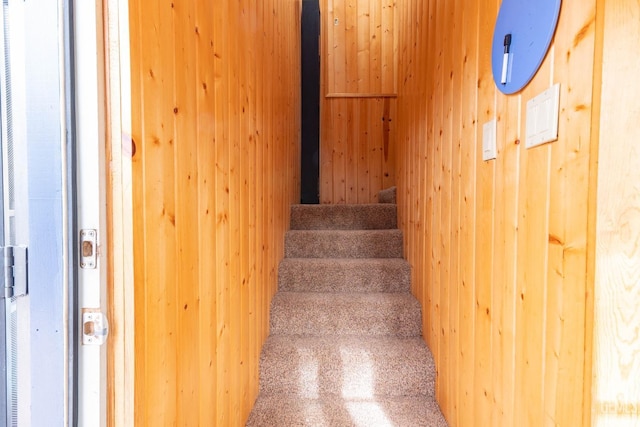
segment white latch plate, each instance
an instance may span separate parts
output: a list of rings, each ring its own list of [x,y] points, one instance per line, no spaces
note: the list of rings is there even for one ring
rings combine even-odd
[[[103,345],[108,335],[108,324],[106,316],[102,313],[98,311],[92,311],[84,309],[82,315],[82,345]]]

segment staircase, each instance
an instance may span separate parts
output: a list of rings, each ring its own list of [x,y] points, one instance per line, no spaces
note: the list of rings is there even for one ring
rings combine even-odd
[[[263,347],[260,363],[260,393],[246,426],[447,426],[434,397],[435,370],[431,354],[421,337],[421,311],[419,303],[410,293],[410,267],[402,257],[402,234],[396,224],[396,204],[390,203],[365,205],[295,205],[291,211],[291,230],[286,234],[285,257],[279,268],[279,291],[272,301],[270,325],[271,334]],[[395,201],[395,196],[386,194],[384,200]]]

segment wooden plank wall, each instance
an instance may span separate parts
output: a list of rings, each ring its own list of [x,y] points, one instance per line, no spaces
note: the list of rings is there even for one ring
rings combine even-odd
[[[132,106],[134,230],[136,336],[135,425],[243,426],[258,391],[258,356],[268,332],[268,314],[271,297],[276,291],[276,268],[283,254],[283,237],[289,223],[289,204],[299,201],[300,111],[300,0],[189,1],[159,0],[133,0],[130,5],[132,84]]]
[[[599,128],[600,141],[598,159],[598,190],[596,236],[594,325],[592,426],[640,426],[640,185],[640,151],[638,147],[640,108],[640,86],[637,75],[640,65],[640,55],[627,55],[627,52],[640,52],[640,4],[634,1],[625,0],[616,2],[599,1],[599,23],[604,29],[602,36],[602,54],[595,63],[602,64],[601,109]]]
[[[387,98],[341,98],[321,99],[320,183],[320,203],[376,203],[380,190],[394,185],[395,124],[393,120],[396,100]]]
[[[377,201],[378,191],[395,183],[394,175],[396,88],[397,65],[396,6],[392,0],[321,0],[321,82],[320,191],[320,203],[369,203]]]
[[[588,185],[591,171],[592,112],[599,107],[593,103],[596,1],[564,0],[554,43],[535,79],[519,94],[506,97],[496,90],[491,74],[491,40],[500,0],[410,0],[398,2],[399,42],[396,173],[400,224],[405,234],[405,254],[413,268],[413,292],[423,305],[424,336],[434,354],[438,370],[437,398],[451,426],[493,425],[498,426],[585,425],[589,407],[584,391],[590,389],[586,304],[593,287],[587,273],[588,251],[593,242],[587,227],[594,213],[589,202],[595,191]],[[524,146],[527,101],[556,82],[561,83],[559,141],[528,150]],[[495,117],[498,122],[498,160],[483,162],[481,156],[482,125]]]
[[[326,39],[326,47],[323,56],[326,68],[326,94],[348,93],[353,94],[392,94],[396,92],[396,76],[397,56],[395,30],[395,14],[396,6],[393,0],[322,0],[321,12],[322,27],[321,31]]]

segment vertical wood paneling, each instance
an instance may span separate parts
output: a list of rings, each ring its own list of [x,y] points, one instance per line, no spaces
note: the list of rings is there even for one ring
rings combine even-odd
[[[334,14],[329,14],[324,22],[327,28],[327,34],[331,33],[329,39],[333,41],[330,47],[333,57],[331,64],[333,68],[331,73],[327,73],[328,81],[334,83],[326,89],[329,92],[337,92],[336,88],[340,88],[347,92],[347,68],[346,41],[346,29],[349,24],[346,20],[345,7],[346,9],[346,1],[329,1],[328,10],[332,10]]]
[[[495,214],[493,219],[495,249],[495,258],[493,266],[494,296],[492,300],[493,308],[492,337],[494,348],[493,365],[502,369],[494,369],[492,388],[495,402],[492,409],[491,419],[493,425],[509,425],[514,422],[515,364],[515,334],[516,270],[517,229],[519,165],[520,142],[518,138],[520,126],[508,126],[509,123],[520,123],[520,106],[518,97],[498,97],[496,110],[501,112],[498,116],[498,158],[496,162],[495,187]]]
[[[460,275],[458,283],[451,286],[458,286],[459,294],[458,318],[452,320],[457,326],[459,332],[457,353],[458,353],[458,373],[457,378],[458,394],[449,396],[445,412],[448,418],[457,419],[459,426],[471,425],[475,422],[474,403],[475,396],[473,390],[475,342],[475,324],[473,320],[476,305],[475,296],[475,238],[476,170],[477,166],[476,155],[478,148],[476,137],[478,111],[477,106],[477,65],[479,58],[478,46],[479,2],[465,0],[462,13],[463,31],[462,47],[465,55],[462,64],[462,115],[461,190],[460,207],[461,215],[460,232],[461,236],[460,245]]]
[[[327,40],[321,53],[326,65],[325,71],[326,93],[381,93],[390,94],[396,92],[396,70],[397,51],[395,26],[396,4],[391,0],[322,0],[321,4],[323,37]]]
[[[474,337],[475,341],[474,358],[474,416],[479,419],[490,419],[492,403],[494,398],[491,384],[494,350],[491,329],[495,323],[491,321],[493,314],[494,284],[491,267],[494,260],[494,230],[493,225],[495,186],[495,162],[482,162],[482,150],[478,149],[476,153],[476,168],[475,261],[475,300]],[[483,2],[479,17],[478,48],[478,73],[476,142],[479,146],[482,142],[483,129],[482,125],[495,117],[496,90],[491,70],[491,55],[484,52],[490,52],[493,36],[493,28],[498,9],[497,1]]]
[[[197,116],[196,101],[196,62],[195,3],[172,4],[175,16],[174,31],[177,36],[175,45],[183,47],[176,49],[175,62],[184,66],[175,67],[176,74],[174,83],[175,103],[174,110],[176,127],[175,132],[174,151],[176,167],[176,216],[187,224],[198,223],[198,180],[197,159],[199,155],[198,144],[193,144],[197,139],[197,121],[190,119]],[[199,286],[182,286],[175,291],[177,318],[176,344],[178,348],[176,364],[185,368],[177,370],[177,415],[178,423],[184,425],[194,425],[199,420],[199,369],[197,364],[190,362],[199,359],[199,336],[198,332],[199,314],[198,300]],[[178,265],[176,283],[198,283],[199,246],[193,243],[198,241],[198,227],[176,227],[177,248],[176,257]]]
[[[143,396],[146,402],[163,401],[177,402],[176,365],[176,351],[160,351],[160,349],[176,349],[176,289],[172,286],[176,279],[175,195],[174,140],[174,114],[175,102],[173,92],[175,54],[173,36],[173,16],[170,2],[161,0],[144,8],[144,19],[157,23],[154,33],[140,29],[140,22],[132,21],[132,44],[136,44],[135,35],[138,30],[140,48],[139,57],[132,60],[132,76],[140,76],[140,98],[132,99],[133,104],[140,104],[139,108],[133,107],[133,115],[138,111],[145,116],[145,124],[150,130],[143,135],[137,132],[139,117],[132,116],[132,136],[137,148],[133,159],[133,175],[134,187],[142,188],[141,195],[142,209],[136,211],[142,214],[141,227],[134,230],[134,245],[140,247],[139,242],[144,239],[146,244],[134,253],[134,259],[144,259],[134,270],[136,284],[153,282],[154,286],[136,286],[136,313],[143,312],[147,323],[155,327],[136,330],[136,349],[141,338],[143,350],[137,352],[136,366],[141,366],[142,378],[136,377],[136,400]],[[137,406],[136,419],[159,425],[170,423],[177,419],[177,408],[174,402],[163,411],[155,411],[149,406]],[[154,230],[146,230],[146,217],[154,221]],[[142,176],[137,174],[147,164],[155,165]],[[143,108],[149,105],[163,106],[144,113]],[[137,17],[142,20],[142,4]],[[148,342],[154,342],[154,347],[147,346]],[[144,299],[139,298],[144,291]],[[141,258],[136,255],[142,252]]]
[[[370,82],[371,68],[369,63],[371,42],[370,33],[371,25],[370,12],[372,3],[368,0],[357,0],[357,7],[358,20],[357,25],[357,69],[358,85],[357,92],[366,93],[370,88]],[[330,39],[333,40],[333,35]]]
[[[392,93],[396,93],[396,86],[395,63],[396,59],[395,28],[395,2],[392,0],[383,0],[381,10],[381,24],[380,28],[381,46],[380,71],[381,69],[380,83],[382,91],[388,91]]]
[[[383,130],[382,175],[382,188],[388,188],[395,185],[395,163],[396,148],[397,118],[397,103],[395,100],[385,99],[386,104],[383,105],[384,120],[382,124]],[[363,101],[362,109],[366,103]]]
[[[347,143],[345,149],[346,153],[345,158],[345,172],[346,202],[349,203],[357,203],[357,170],[356,153],[359,145],[355,143]],[[360,115],[360,106],[358,103],[355,107],[347,112],[346,125],[347,123],[347,141],[357,141],[357,137],[359,129]]]
[[[364,1],[360,0],[321,0],[321,66],[320,203],[372,203],[377,201],[378,192],[395,184],[395,157],[396,101],[393,96],[396,91],[397,45],[396,22],[396,4],[389,0]]]
[[[319,156],[320,165],[319,190],[321,203],[332,203],[335,199],[333,191],[333,142],[335,139],[335,135],[334,127],[331,121],[334,114],[334,102],[325,102],[321,100],[321,122]],[[366,164],[366,162],[359,162],[359,175],[364,173],[368,174],[368,169],[362,169],[362,165]],[[363,138],[359,145],[364,145],[365,149],[367,139]],[[361,135],[367,135],[366,129]],[[368,160],[368,157],[364,159]]]
[[[256,173],[253,185],[256,189],[256,242],[255,251],[257,255],[256,269],[257,273],[256,279],[257,283],[256,289],[260,290],[259,286],[268,282],[265,273],[268,267],[268,263],[264,255],[265,251],[264,242],[265,229],[268,228],[268,224],[264,219],[269,217],[264,215],[265,195],[267,188],[263,185],[265,176],[264,161],[267,150],[264,143],[263,136],[259,133],[264,130],[264,125],[266,118],[264,114],[256,114]],[[255,336],[259,343],[263,342],[268,332],[268,293],[263,291],[257,293],[256,299],[257,327]],[[263,75],[266,71],[265,65],[261,60],[266,48],[265,30],[262,26],[257,29],[256,46],[257,50],[256,67],[257,76]],[[264,99],[267,87],[259,84],[256,77],[256,111],[266,111],[264,105]],[[256,7],[257,22],[263,22],[265,11],[264,2],[258,1]],[[259,353],[255,354],[259,357]]]
[[[395,139],[396,127],[394,114],[395,110],[395,99],[383,98],[332,98],[321,101],[321,123],[320,160],[321,164],[320,181],[320,203],[377,203],[378,191],[395,185]]]
[[[372,104],[375,109],[369,111],[368,123],[370,124],[370,136],[368,140],[369,152],[369,200],[377,203],[377,192],[382,188],[385,165],[384,152],[385,136],[383,123],[390,119],[389,115],[390,113],[387,102],[387,107],[385,110],[385,101],[390,102],[386,99],[377,98],[373,100],[357,100],[360,102],[354,105],[354,107],[363,102],[368,102]]]
[[[245,194],[249,195],[248,200],[244,197],[242,210],[246,214],[244,227],[248,227],[249,232],[241,252],[248,253],[248,257],[243,259],[247,262],[245,274],[246,281],[243,277],[243,323],[242,336],[248,337],[242,340],[243,349],[241,349],[242,364],[248,364],[248,369],[242,370],[244,377],[242,384],[243,392],[244,413],[251,410],[252,402],[252,386],[258,382],[258,362],[261,340],[257,335],[258,326],[256,314],[257,302],[255,296],[260,292],[256,276],[256,260],[258,256],[256,249],[256,223],[258,218],[256,210],[257,205],[256,172],[256,82],[257,70],[256,57],[258,53],[256,44],[251,42],[248,46],[248,55],[253,60],[243,61],[245,73],[247,74],[245,105],[245,123],[242,127],[248,142],[243,155],[248,161],[244,170],[243,186]],[[243,13],[242,20],[249,22],[249,32],[245,41],[255,40],[257,36],[257,13],[256,0],[243,1]]]
[[[449,283],[449,319],[444,321],[449,325],[443,335],[443,341],[448,340],[448,346],[444,346],[443,352],[447,353],[448,362],[446,370],[442,375],[443,380],[439,389],[441,400],[446,401],[452,396],[458,396],[458,346],[459,332],[456,320],[459,315],[459,287],[450,285],[460,283],[460,264],[465,258],[460,249],[461,245],[461,226],[462,222],[461,199],[462,190],[461,186],[462,168],[462,114],[464,107],[462,103],[462,71],[457,64],[464,62],[466,53],[461,49],[455,49],[452,58],[448,64],[450,76],[449,86],[452,99],[452,117],[451,122],[452,144],[452,183],[450,241],[450,278],[445,278]],[[453,26],[454,33],[452,37],[453,46],[462,46],[464,22],[455,19],[462,11],[464,0],[455,0],[453,8]],[[454,414],[452,424],[456,424],[456,418]],[[456,413],[455,404],[452,413]]]
[[[436,99],[437,91],[434,82],[438,80],[434,77],[439,71],[436,66],[426,66],[426,52],[436,49],[437,20],[437,4],[435,0],[430,0],[428,6],[425,3],[423,16],[428,17],[426,24],[412,16],[416,26],[429,34],[427,46],[427,51],[420,50],[423,54],[415,53],[409,57],[412,62],[416,62],[426,69],[431,77],[428,81],[428,98],[418,104],[417,116],[413,120],[418,120],[426,115],[431,118],[424,127],[414,125],[414,134],[419,140],[425,142],[418,149],[418,156],[412,156],[410,168],[411,179],[418,181],[417,192],[408,193],[409,198],[413,201],[410,206],[410,223],[414,230],[414,238],[417,248],[413,256],[426,261],[417,269],[415,278],[421,277],[430,282],[435,281],[435,270],[432,263],[434,259],[431,255],[433,236],[433,216],[435,211],[436,195],[433,189],[436,172],[436,144],[431,142],[435,140],[435,113],[438,107]],[[428,331],[431,342],[435,327],[435,315],[436,305],[433,299],[433,288],[427,287],[421,287],[416,292],[421,293],[424,301],[429,301],[428,309],[423,310],[426,314],[423,320],[423,330]],[[416,90],[422,79],[416,73],[415,78]],[[420,166],[425,161],[426,165],[424,172]],[[424,200],[426,203],[416,203],[417,200]],[[414,92],[414,98],[419,99],[418,95]]]
[[[358,41],[358,25],[359,23],[357,6],[358,4],[356,0],[343,0],[344,18],[344,24],[334,25],[334,29],[344,29],[344,35],[336,39],[340,41],[344,40],[345,47],[344,52],[345,65],[346,69],[346,81],[344,85],[344,92],[354,93],[358,91],[359,71],[359,64],[353,59],[357,59],[359,50]]]
[[[215,162],[216,166],[215,179],[215,233],[214,238],[216,242],[216,275],[214,283],[216,290],[216,357],[217,379],[215,399],[216,403],[216,425],[222,425],[229,424],[231,415],[230,400],[230,391],[231,381],[229,369],[231,362],[229,358],[230,348],[229,325],[230,321],[229,304],[230,295],[229,286],[229,199],[229,126],[214,126]],[[228,43],[229,35],[228,2],[218,5],[213,24],[214,36],[212,41],[214,48],[214,55],[213,66],[215,75],[214,98],[214,123],[229,123],[229,117],[228,100],[229,96]]]
[[[197,161],[198,179],[198,230],[202,236],[216,236],[216,148],[214,142],[216,136],[214,127],[209,125],[215,118],[215,69],[210,58],[214,56],[215,50],[213,45],[214,31],[208,20],[213,14],[213,5],[208,0],[199,0],[196,4],[195,20],[197,77],[197,120],[196,124],[198,153]],[[197,329],[200,351],[200,356],[198,360],[200,396],[216,396],[217,380],[216,352],[218,339],[217,334],[217,292],[216,287],[211,285],[211,278],[215,278],[217,273],[216,263],[208,262],[198,263],[199,274],[198,278],[199,316]],[[198,252],[200,261],[215,259],[217,243],[214,237],[198,240]],[[217,420],[217,406],[199,398],[199,420]],[[138,397],[138,402],[144,401]]]
[[[228,177],[228,213],[226,217],[229,235],[228,244],[228,256],[229,274],[225,292],[229,294],[227,332],[229,337],[225,370],[225,375],[228,379],[229,411],[228,425],[237,425],[242,422],[240,418],[240,408],[242,404],[242,393],[240,382],[242,368],[239,366],[242,360],[240,356],[241,328],[240,320],[242,316],[242,310],[240,296],[242,285],[242,279],[240,275],[240,248],[242,239],[248,235],[248,229],[240,233],[240,225],[242,214],[240,201],[241,186],[240,181],[242,166],[240,153],[241,149],[247,142],[240,131],[241,121],[241,87],[246,78],[241,67],[241,42],[245,31],[240,30],[235,34],[231,33],[227,40],[228,93],[227,97],[228,125],[228,164],[229,168]],[[228,4],[228,11],[227,20],[231,29],[240,28],[249,23],[240,21],[238,12],[239,2],[231,0]]]
[[[372,6],[370,2],[370,19],[371,21],[369,26],[371,39],[370,50],[369,67],[371,71],[370,86],[370,91],[373,93],[383,93],[382,80],[383,54],[385,47],[388,48],[391,46],[383,46],[382,41],[381,23],[382,7],[382,0],[376,0]],[[338,92],[339,87],[336,87],[334,92]]]
[[[586,297],[590,288],[587,271],[588,218],[594,213],[588,210],[592,104],[595,0],[586,3],[564,2],[554,43],[535,79],[520,93],[509,97],[497,92],[491,75],[490,48],[499,1],[483,2],[472,0],[422,2],[417,0],[398,3],[399,33],[398,120],[396,162],[400,224],[405,233],[405,253],[413,267],[413,292],[423,305],[424,334],[438,365],[437,399],[451,425],[477,425],[479,419],[488,425],[583,425],[584,396],[587,328]],[[524,148],[527,101],[556,82],[562,83],[559,141],[529,150]],[[498,159],[484,163],[481,157],[482,125],[495,117],[498,121]]]
[[[440,273],[441,261],[441,232],[438,224],[442,207],[442,181],[443,177],[442,164],[442,152],[445,146],[442,142],[444,134],[443,125],[443,89],[444,29],[445,25],[444,16],[445,2],[434,2],[431,12],[434,18],[433,25],[435,32],[434,38],[436,46],[433,59],[434,74],[432,90],[432,101],[428,107],[432,122],[431,126],[427,127],[428,140],[433,142],[431,146],[432,152],[426,155],[432,158],[430,177],[427,182],[430,187],[426,187],[427,194],[431,194],[432,200],[431,210],[426,213],[428,225],[423,256],[427,263],[423,267],[429,269],[433,286],[429,289],[430,313],[430,322],[425,325],[429,332],[435,357],[440,358],[439,348],[440,310],[441,277]],[[417,211],[413,221],[416,225],[422,222],[421,212]],[[414,161],[414,169],[420,171],[420,163]]]
[[[640,426],[640,186],[638,135],[639,102],[640,88],[637,77],[640,61],[638,54],[626,55],[626,52],[637,52],[640,47],[640,3],[624,0],[617,2],[598,2],[599,10],[604,16],[597,21],[603,32],[598,42],[602,47],[601,57],[602,63],[601,107],[599,121],[594,121],[594,126],[599,127],[598,173],[595,266],[593,380],[593,400],[590,414],[593,426]]]
[[[359,120],[358,132],[357,136],[353,141],[353,146],[357,146],[358,162],[356,166],[357,176],[357,200],[364,201],[369,201],[369,159],[369,151],[370,113],[370,103],[366,101],[360,103]]]
[[[594,150],[582,142],[592,139],[591,145],[596,145],[598,135],[590,128],[575,125],[599,116],[600,104],[591,86],[584,84],[583,79],[594,82],[593,87],[598,87],[600,82],[593,69],[594,45],[596,30],[596,4],[591,4],[578,10],[563,10],[556,37],[556,46],[565,46],[564,50],[556,47],[554,62],[554,80],[569,83],[560,107],[565,113],[559,124],[559,131],[566,135],[566,145],[562,146],[552,146],[550,214],[549,229],[549,278],[547,296],[547,339],[545,361],[546,370],[544,404],[549,419],[558,424],[566,424],[582,416],[580,407],[589,408],[590,402],[572,391],[581,388],[590,391],[590,357],[587,342],[593,334],[587,322],[586,334],[568,333],[585,328],[582,318],[587,316],[585,298],[593,293],[592,278],[587,276],[588,284],[586,290],[581,286],[563,286],[566,280],[575,283],[584,280],[587,264],[589,247],[593,245],[593,235],[589,233],[585,242],[584,230],[595,213],[589,209],[589,199],[595,192],[595,187],[584,185],[584,170],[597,161],[597,155],[590,158]],[[568,396],[560,405],[555,396]],[[583,425],[589,425],[589,419],[583,419]],[[589,212],[590,217],[584,217],[584,211]],[[558,236],[559,243],[551,236]],[[578,350],[587,347],[587,352]],[[582,185],[572,185],[578,181]]]
[[[276,286],[276,267],[283,254],[282,236],[288,225],[288,207],[299,198],[299,147],[300,129],[299,64],[300,2],[296,0],[218,2],[199,1],[183,3],[137,0],[131,3],[132,90],[133,138],[136,147],[133,162],[136,340],[135,425],[243,425],[258,392],[258,353],[268,333],[268,308]]]
[[[442,258],[440,273],[442,292],[440,297],[441,313],[441,322],[439,334],[441,338],[441,347],[439,364],[444,381],[440,382],[438,386],[438,396],[444,396],[451,391],[451,380],[455,378],[454,355],[449,350],[455,337],[455,329],[451,327],[450,319],[457,316],[457,292],[455,286],[450,286],[450,282],[456,283],[458,273],[457,269],[459,254],[457,233],[459,220],[458,210],[459,188],[456,177],[459,172],[459,157],[460,149],[459,136],[460,132],[459,123],[459,93],[453,90],[455,79],[459,73],[454,72],[454,65],[461,60],[459,50],[444,50],[443,85],[443,110],[445,114],[445,119],[443,123],[443,135],[447,142],[444,146],[442,167],[443,173],[443,184],[442,188],[443,202],[443,207],[441,211],[441,243]],[[461,23],[454,19],[457,5],[455,1],[446,3],[444,13],[444,25],[452,30],[445,34],[446,44],[459,45],[461,37],[460,31]]]

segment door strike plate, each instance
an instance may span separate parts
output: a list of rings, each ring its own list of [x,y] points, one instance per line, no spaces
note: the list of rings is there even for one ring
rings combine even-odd
[[[97,257],[96,253],[97,249],[96,242],[97,244],[97,230],[91,229],[84,229],[80,231],[80,267],[84,269],[95,269],[97,265]]]
[[[109,330],[107,318],[104,314],[98,311],[92,311],[84,309],[82,315],[82,345],[102,345],[106,340]]]

